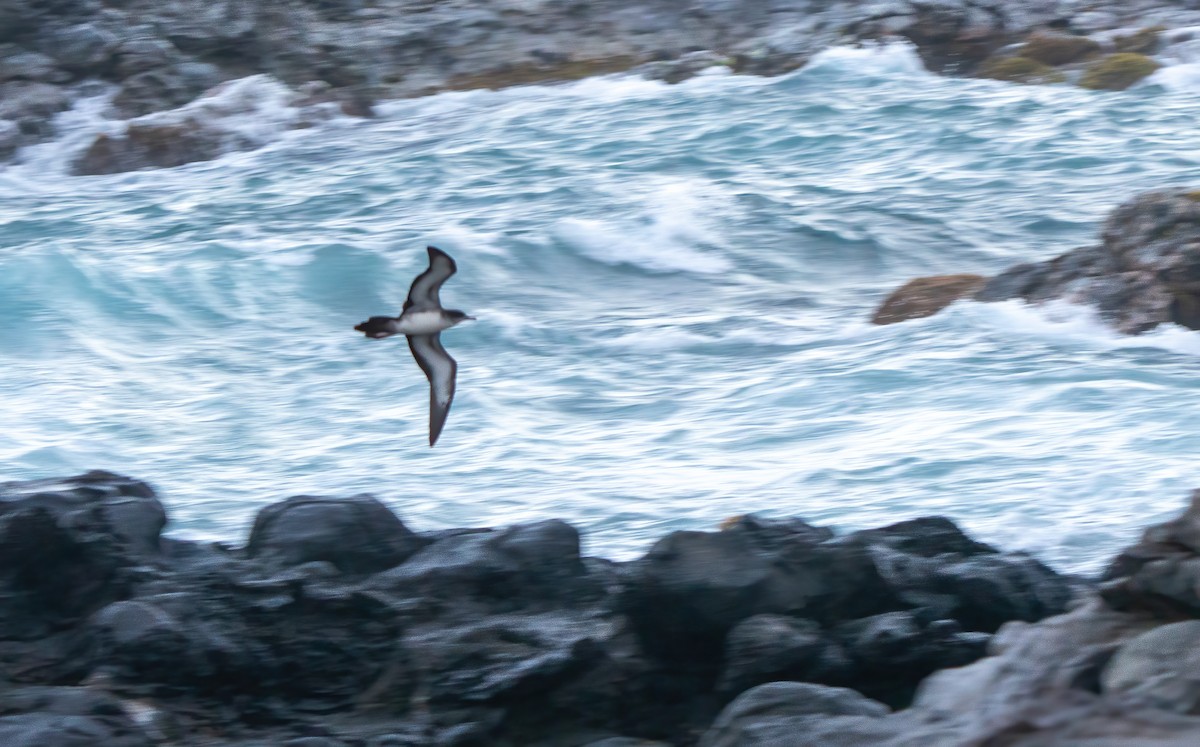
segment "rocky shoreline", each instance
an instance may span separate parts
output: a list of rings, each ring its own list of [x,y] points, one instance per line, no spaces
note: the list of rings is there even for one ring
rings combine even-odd
[[[338,112],[369,116],[372,102],[444,91],[565,80],[632,69],[673,83],[715,65],[750,74],[776,74],[802,67],[812,55],[833,45],[904,39],[914,45],[927,67],[936,72],[1028,82],[1074,81],[1087,87],[1121,89],[1148,75],[1164,60],[1200,60],[1200,7],[1189,0],[1087,3],[981,0],[859,2],[854,0],[699,0],[693,4],[664,0],[578,2],[571,0],[469,0],[436,3],[425,0],[214,0],[200,4],[178,0],[0,0],[0,159],[56,135],[55,116],[103,83],[115,90],[106,115],[125,126],[103,134],[74,162],[73,173],[90,174],[173,166],[261,144],[195,114],[223,85],[252,76],[265,76],[276,96],[279,88],[295,111],[282,125],[302,128]],[[242,103],[234,112],[255,114],[253,101]]]
[[[64,479],[0,484],[0,744],[45,747],[227,746],[356,747],[459,745],[597,747],[668,745],[715,747],[965,745],[1185,745],[1200,740],[1200,696],[1190,676],[1200,625],[1200,497],[1176,520],[1151,528],[1096,581],[1062,576],[1026,554],[1004,552],[969,538],[946,518],[928,517],[843,535],[798,520],[737,516],[713,532],[674,531],[630,563],[580,555],[579,532],[562,521],[417,533],[369,495],[337,499],[301,495],[262,509],[244,547],[163,537],[166,513],[150,485],[111,473],[93,472]]]
[[[1095,308],[1101,319],[1124,334],[1140,334],[1169,323],[1200,330],[1200,189],[1176,188],[1144,192],[1114,209],[1105,222],[1099,244],[1073,249],[1049,260],[1018,264],[991,278],[966,273],[914,279],[892,293],[873,314],[872,323],[887,324],[933,315],[956,301],[965,299],[983,302],[1018,300],[1035,304],[1051,301],[1063,301]]]

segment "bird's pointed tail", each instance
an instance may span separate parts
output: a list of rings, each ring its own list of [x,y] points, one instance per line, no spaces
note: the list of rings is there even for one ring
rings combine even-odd
[[[362,332],[369,338],[378,339],[384,338],[396,334],[392,329],[392,323],[396,320],[392,317],[382,316],[372,316],[367,320],[355,326],[355,330]]]

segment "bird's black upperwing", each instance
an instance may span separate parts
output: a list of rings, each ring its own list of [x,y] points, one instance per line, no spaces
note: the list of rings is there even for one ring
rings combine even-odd
[[[442,284],[456,272],[456,264],[450,256],[433,246],[427,246],[430,266],[413,281],[402,311],[406,311],[411,307],[415,306],[419,309],[432,309],[440,307],[439,290]]]
[[[440,335],[435,333],[430,335],[409,335],[407,339],[411,352],[430,382],[430,404],[429,441],[431,447],[435,444],[443,428],[455,393],[457,364],[455,360],[445,351],[440,342]]]

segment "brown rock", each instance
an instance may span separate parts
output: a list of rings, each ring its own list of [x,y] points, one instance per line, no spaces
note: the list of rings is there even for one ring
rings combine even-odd
[[[875,324],[884,325],[933,315],[955,301],[971,296],[982,288],[988,278],[972,274],[955,274],[914,279],[893,292],[876,311],[871,320]]]
[[[176,123],[130,123],[123,137],[100,134],[73,165],[73,173],[80,175],[108,174],[147,168],[168,168],[196,161],[211,160],[229,150],[233,150],[226,134],[206,127],[197,122],[185,122]]]
[[[1036,84],[1046,84],[1061,83],[1066,80],[1065,76],[1053,67],[1023,56],[994,58],[985,63],[978,73],[980,77],[1012,82]]]
[[[1031,35],[1019,52],[1022,56],[1050,66],[1064,65],[1073,62],[1100,51],[1100,45],[1088,37],[1041,32]]]
[[[1112,40],[1117,52],[1125,52],[1145,54],[1153,54],[1161,45],[1160,34],[1165,28],[1161,26],[1152,26],[1154,27],[1143,28],[1129,35],[1117,36]]]

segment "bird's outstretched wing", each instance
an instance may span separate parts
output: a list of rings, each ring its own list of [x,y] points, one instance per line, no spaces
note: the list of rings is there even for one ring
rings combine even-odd
[[[430,385],[430,406],[429,439],[431,447],[435,444],[443,428],[455,393],[457,365],[455,360],[445,351],[440,342],[440,335],[436,333],[428,335],[413,335],[407,336],[409,347],[416,361],[428,378]]]
[[[419,310],[440,308],[439,290],[442,284],[456,272],[456,264],[450,256],[433,246],[428,246],[429,267],[413,281],[402,311],[406,311],[411,307],[416,306]]]

